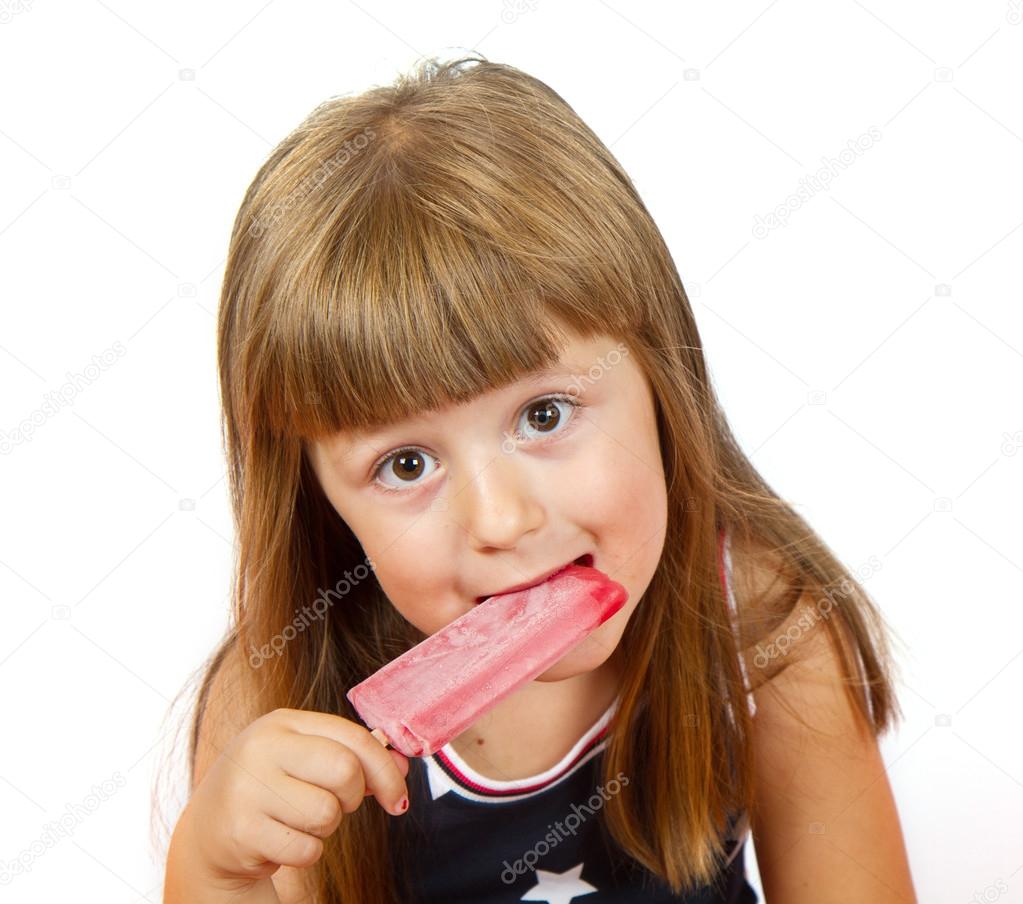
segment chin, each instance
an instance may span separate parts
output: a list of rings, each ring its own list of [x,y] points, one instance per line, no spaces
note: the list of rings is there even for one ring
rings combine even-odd
[[[571,650],[550,668],[536,677],[534,681],[547,682],[560,681],[593,671],[605,663],[613,651],[593,642],[591,638],[585,638],[579,645]]]

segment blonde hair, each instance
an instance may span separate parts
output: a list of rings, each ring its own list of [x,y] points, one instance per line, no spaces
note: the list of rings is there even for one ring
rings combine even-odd
[[[429,59],[391,85],[323,102],[276,147],[250,184],[234,223],[219,310],[218,355],[230,492],[238,540],[231,630],[207,665],[192,725],[192,756],[211,678],[231,647],[245,659],[284,631],[298,608],[366,558],[352,532],[328,503],[304,454],[303,443],[342,430],[390,422],[504,385],[558,360],[565,327],[586,338],[606,333],[624,340],[653,388],[669,506],[667,534],[659,566],[620,641],[625,675],[602,766],[606,782],[621,773],[640,778],[605,804],[601,819],[620,848],[679,892],[711,882],[722,867],[728,815],[754,807],[750,720],[738,648],[718,573],[718,533],[727,530],[738,575],[759,560],[777,579],[769,589],[738,581],[739,635],[753,642],[769,637],[804,593],[844,587],[822,624],[842,656],[851,700],[878,734],[888,728],[897,709],[881,616],[862,587],[798,514],[767,485],[735,441],[710,382],[695,319],[671,255],[634,185],[607,148],[554,90],[522,71],[475,55],[444,63]],[[356,582],[327,618],[316,620],[252,673],[250,691],[257,713],[283,706],[330,712],[359,722],[344,694],[353,685],[423,638],[394,609],[374,579]],[[414,899],[414,890],[401,888],[401,862],[383,808],[369,804],[346,816],[311,872],[317,901],[373,904]]]

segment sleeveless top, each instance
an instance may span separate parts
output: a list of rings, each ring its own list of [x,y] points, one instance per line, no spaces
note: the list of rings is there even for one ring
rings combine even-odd
[[[758,897],[746,880],[743,850],[750,828],[745,810],[729,819],[727,861],[713,883],[676,896],[662,880],[620,850],[603,828],[600,811],[607,799],[627,788],[629,780],[624,774],[604,785],[601,766],[609,726],[619,703],[617,698],[557,764],[537,775],[505,782],[479,775],[448,743],[431,756],[411,758],[407,780],[411,808],[400,820],[388,820],[389,830],[399,832],[406,851],[413,902],[420,904],[511,904],[515,902],[548,902],[552,904],[604,904],[634,902],[682,902],[686,904],[756,904]],[[719,535],[719,570],[733,616],[735,603],[730,584],[731,562],[725,534]],[[756,705],[749,693],[751,713]]]

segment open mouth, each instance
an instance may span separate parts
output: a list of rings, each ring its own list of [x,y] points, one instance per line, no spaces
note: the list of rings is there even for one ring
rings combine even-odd
[[[585,554],[574,560],[573,564],[581,565],[585,567],[593,567],[594,559],[593,554]]]
[[[592,554],[584,554],[576,559],[572,562],[565,565],[556,572],[544,580],[538,583],[545,583],[558,575],[569,567],[569,565],[579,565],[587,567],[592,567],[593,562],[593,558]]]
[[[594,561],[594,555],[587,553],[568,563],[541,581],[529,585],[524,587],[519,587],[514,590],[505,590],[500,593],[505,593],[518,592],[551,580],[565,570],[571,565],[581,565],[587,567],[593,567]],[[499,594],[491,594],[486,596],[480,596],[476,598],[475,603],[478,604],[491,597]]]

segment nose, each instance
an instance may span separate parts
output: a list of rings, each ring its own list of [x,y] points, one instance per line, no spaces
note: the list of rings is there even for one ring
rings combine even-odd
[[[520,454],[499,450],[489,459],[471,471],[467,470],[463,485],[454,491],[452,503],[453,513],[468,534],[474,546],[479,549],[491,548],[510,549],[516,546],[523,535],[537,529],[543,524],[545,513],[542,497],[542,486],[528,470]]]

